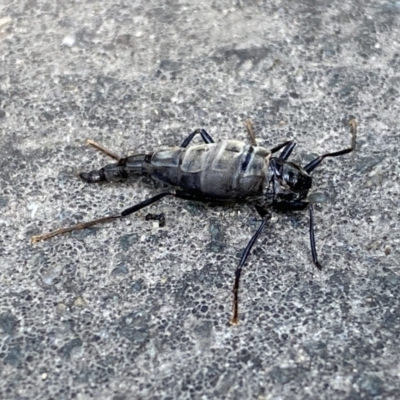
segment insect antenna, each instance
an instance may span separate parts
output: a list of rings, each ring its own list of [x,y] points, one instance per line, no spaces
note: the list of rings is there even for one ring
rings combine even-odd
[[[352,135],[352,138],[351,147],[346,149],[331,153],[329,153],[319,156],[304,167],[304,170],[309,173],[313,171],[323,160],[324,158],[331,157],[335,157],[343,155],[351,152],[355,149],[356,143],[357,124],[356,120],[352,119],[354,120],[350,120],[349,124],[351,128],[350,131]]]

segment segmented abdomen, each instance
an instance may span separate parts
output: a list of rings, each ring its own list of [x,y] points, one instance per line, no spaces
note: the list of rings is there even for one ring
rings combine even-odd
[[[150,162],[152,167],[152,177],[191,193],[198,194],[217,199],[237,199],[261,195],[265,186],[270,152],[261,146],[254,147],[243,142],[234,140],[230,140],[217,143],[197,145],[186,148],[173,148],[154,152]]]

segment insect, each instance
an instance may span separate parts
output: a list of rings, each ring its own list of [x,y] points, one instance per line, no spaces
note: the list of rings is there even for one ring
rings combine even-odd
[[[105,181],[120,181],[132,176],[147,176],[154,180],[162,182],[167,185],[168,189],[124,210],[120,213],[31,237],[33,243],[59,235],[125,217],[154,203],[167,196],[172,196],[182,199],[224,204],[231,203],[246,203],[254,207],[262,219],[261,224],[248,243],[243,252],[236,269],[233,290],[233,311],[232,324],[238,324],[238,298],[240,278],[243,267],[255,242],[271,217],[270,210],[285,211],[297,211],[309,208],[309,229],[311,252],[314,264],[318,269],[322,269],[317,256],[314,233],[313,210],[312,204],[306,200],[309,191],[312,185],[311,173],[326,157],[337,157],[351,152],[355,149],[357,125],[355,120],[351,120],[349,124],[352,137],[351,147],[319,156],[303,167],[287,161],[297,143],[292,140],[284,142],[269,150],[257,145],[251,123],[246,123],[251,140],[250,144],[236,140],[227,140],[215,143],[209,134],[203,129],[196,130],[187,137],[180,146],[143,154],[134,154],[123,159],[93,141],[87,142],[118,161],[97,170],[81,173],[80,177],[88,183],[95,183]],[[204,143],[190,146],[192,140],[196,135],[200,135]],[[273,155],[282,149],[278,157]]]

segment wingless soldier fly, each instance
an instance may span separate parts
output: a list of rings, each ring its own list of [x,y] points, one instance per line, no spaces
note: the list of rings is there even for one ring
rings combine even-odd
[[[261,224],[248,243],[241,257],[235,274],[232,324],[238,324],[238,295],[241,272],[251,250],[258,237],[271,217],[269,209],[283,211],[298,211],[308,208],[310,220],[309,231],[312,258],[316,267],[321,271],[322,267],[318,260],[315,243],[312,204],[305,200],[312,185],[311,173],[326,157],[336,157],[352,152],[356,145],[356,121],[351,119],[350,123],[352,139],[350,148],[319,156],[303,167],[296,165],[288,160],[296,144],[293,140],[285,142],[269,150],[256,144],[250,121],[246,123],[251,139],[251,144],[236,140],[226,140],[216,143],[204,129],[197,129],[187,137],[180,146],[143,154],[135,154],[122,159],[93,141],[87,141],[117,161],[102,168],[88,173],[82,172],[79,176],[88,183],[119,181],[130,177],[143,175],[168,185],[169,189],[128,208],[120,213],[32,237],[33,243],[61,234],[86,228],[125,217],[154,203],[167,196],[172,196],[183,199],[222,204],[233,203],[247,203],[254,207],[262,219]],[[204,144],[188,146],[197,134],[201,136]],[[279,156],[272,155],[282,149]]]

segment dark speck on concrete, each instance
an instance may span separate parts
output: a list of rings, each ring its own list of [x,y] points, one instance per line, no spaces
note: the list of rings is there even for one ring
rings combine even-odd
[[[0,315],[0,327],[3,333],[4,334],[9,335],[13,335],[15,332],[18,322],[17,318],[13,315],[9,313],[4,313]]]
[[[10,347],[7,353],[4,358],[4,362],[9,365],[14,367],[18,366],[21,360],[21,350],[20,346],[16,345]]]
[[[122,249],[122,250],[127,251],[132,248],[133,248],[139,237],[138,234],[134,233],[135,234],[130,234],[121,236],[119,239],[119,244]]]
[[[138,310],[129,314],[120,320],[119,327],[119,333],[126,338],[132,342],[139,344],[144,343],[148,338],[149,331],[148,330],[149,316],[144,310]]]
[[[215,218],[210,218],[209,222],[209,226],[210,240],[207,246],[207,250],[215,253],[219,253],[223,251],[225,249],[226,245],[224,241],[224,236],[223,229],[219,221]]]
[[[73,339],[68,342],[58,350],[58,353],[64,358],[68,360],[70,359],[72,354],[73,350],[82,346],[83,344],[82,340],[80,338],[77,338]]]
[[[3,196],[0,196],[0,209],[6,207],[6,206],[8,202],[9,201],[7,197]]]
[[[129,271],[126,265],[124,264],[117,267],[112,271],[112,275],[125,275],[129,273]]]

